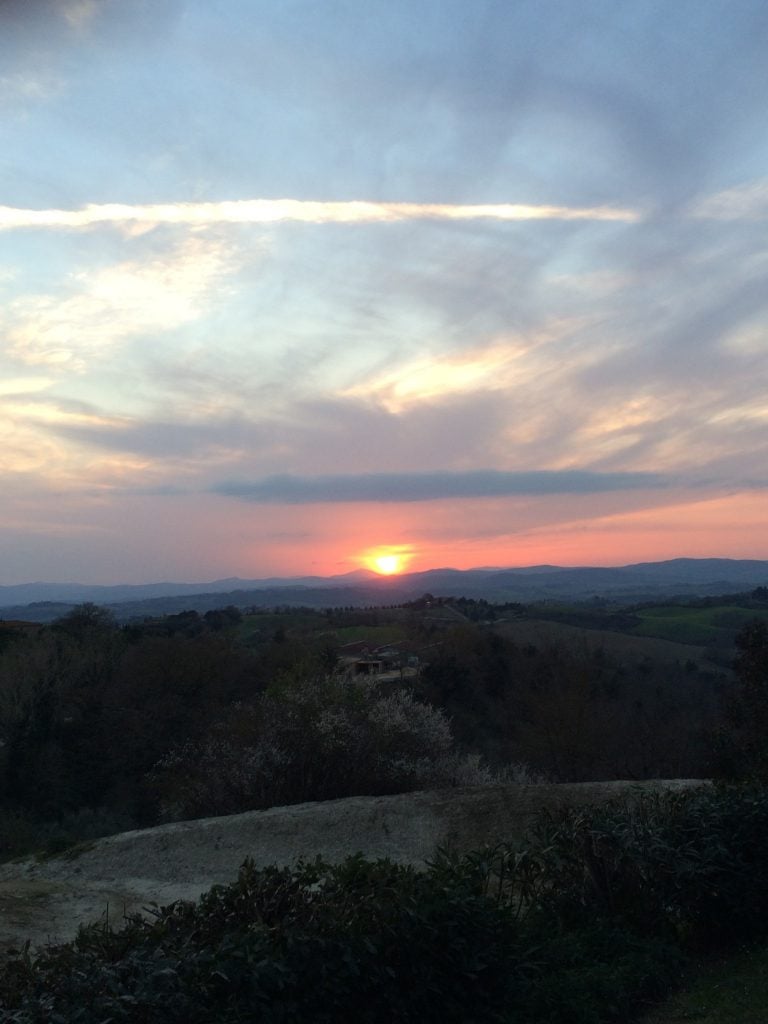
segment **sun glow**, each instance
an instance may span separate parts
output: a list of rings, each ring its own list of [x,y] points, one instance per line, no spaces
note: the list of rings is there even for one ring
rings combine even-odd
[[[367,553],[363,558],[363,562],[368,568],[381,575],[390,576],[402,573],[405,569],[410,556],[405,551],[386,548],[377,548]]]
[[[382,574],[387,575],[396,574],[401,568],[401,558],[396,555],[383,555],[377,557],[375,560],[376,569]]]

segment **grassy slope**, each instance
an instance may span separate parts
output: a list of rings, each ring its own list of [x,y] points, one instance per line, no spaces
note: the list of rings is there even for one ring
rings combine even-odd
[[[705,608],[693,608],[681,606],[659,606],[640,610],[636,613],[642,621],[633,631],[636,635],[657,637],[676,641],[683,644],[723,646],[731,646],[735,633],[758,615],[754,609],[723,605]]]
[[[537,645],[564,643],[586,643],[590,647],[602,647],[609,653],[619,658],[641,659],[647,657],[660,662],[680,662],[704,660],[704,652],[702,647],[651,636],[640,636],[599,629],[588,629],[563,623],[531,619],[520,619],[498,624],[495,628],[518,644],[533,643]]]
[[[404,626],[396,623],[376,626],[364,625],[340,627],[331,631],[328,636],[341,645],[362,641],[368,641],[373,648],[401,642],[407,637],[407,631]]]

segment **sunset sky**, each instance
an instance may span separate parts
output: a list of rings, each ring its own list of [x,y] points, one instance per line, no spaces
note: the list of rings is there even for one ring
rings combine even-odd
[[[681,556],[768,557],[768,3],[750,0],[0,0],[0,584],[45,580],[107,583],[344,573],[370,563],[375,555],[402,555],[406,567],[622,564]]]

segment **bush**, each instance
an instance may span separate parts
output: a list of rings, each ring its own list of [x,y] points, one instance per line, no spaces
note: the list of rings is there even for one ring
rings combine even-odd
[[[168,820],[234,813],[273,806],[359,795],[383,795],[444,786],[490,783],[493,777],[477,758],[456,753],[449,724],[441,711],[416,701],[410,693],[399,689],[384,696],[372,682],[321,678],[295,682],[260,696],[254,704],[236,704],[225,719],[216,725],[202,741],[175,748],[159,762],[152,774],[152,784],[158,795],[161,819]]]
[[[677,793],[641,794],[630,800],[587,809],[570,809],[543,817],[535,833],[539,873],[547,878],[546,893],[538,899],[564,922],[581,921],[586,916],[614,919],[637,932],[676,939],[687,944],[712,946],[740,937],[768,935],[768,789],[758,786],[704,787]]]
[[[314,861],[291,869],[257,869],[247,861],[234,884],[214,888],[196,904],[179,903],[155,912],[151,921],[135,917],[118,933],[97,925],[81,931],[74,943],[44,950],[35,962],[26,950],[12,957],[0,975],[0,1010],[18,1024],[77,1020],[81,1024],[111,1021],[225,1024],[248,1019],[273,1024],[358,1020],[363,1024],[399,1022],[482,1024],[514,1020],[552,1024],[590,1024],[611,1019],[615,1009],[629,1008],[670,973],[669,950],[616,931],[551,932],[518,921],[509,901],[488,898],[488,875],[493,859],[439,860],[424,873],[386,861],[368,862],[357,856],[336,867]]]

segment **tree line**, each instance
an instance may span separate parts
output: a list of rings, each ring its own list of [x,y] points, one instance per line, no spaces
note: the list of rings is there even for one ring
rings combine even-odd
[[[733,675],[702,672],[694,663],[667,665],[634,656],[619,660],[598,646],[517,644],[481,621],[439,627],[415,613],[407,620],[410,646],[428,651],[416,680],[383,684],[339,675],[332,629],[345,619],[341,612],[285,616],[263,615],[264,629],[249,629],[237,609],[181,614],[119,627],[109,611],[89,604],[77,607],[47,628],[0,630],[0,855],[168,820],[308,800],[515,779],[575,781],[616,778],[758,776],[768,775],[768,625],[759,619],[739,634]],[[386,609],[364,614],[377,624],[388,621]]]

